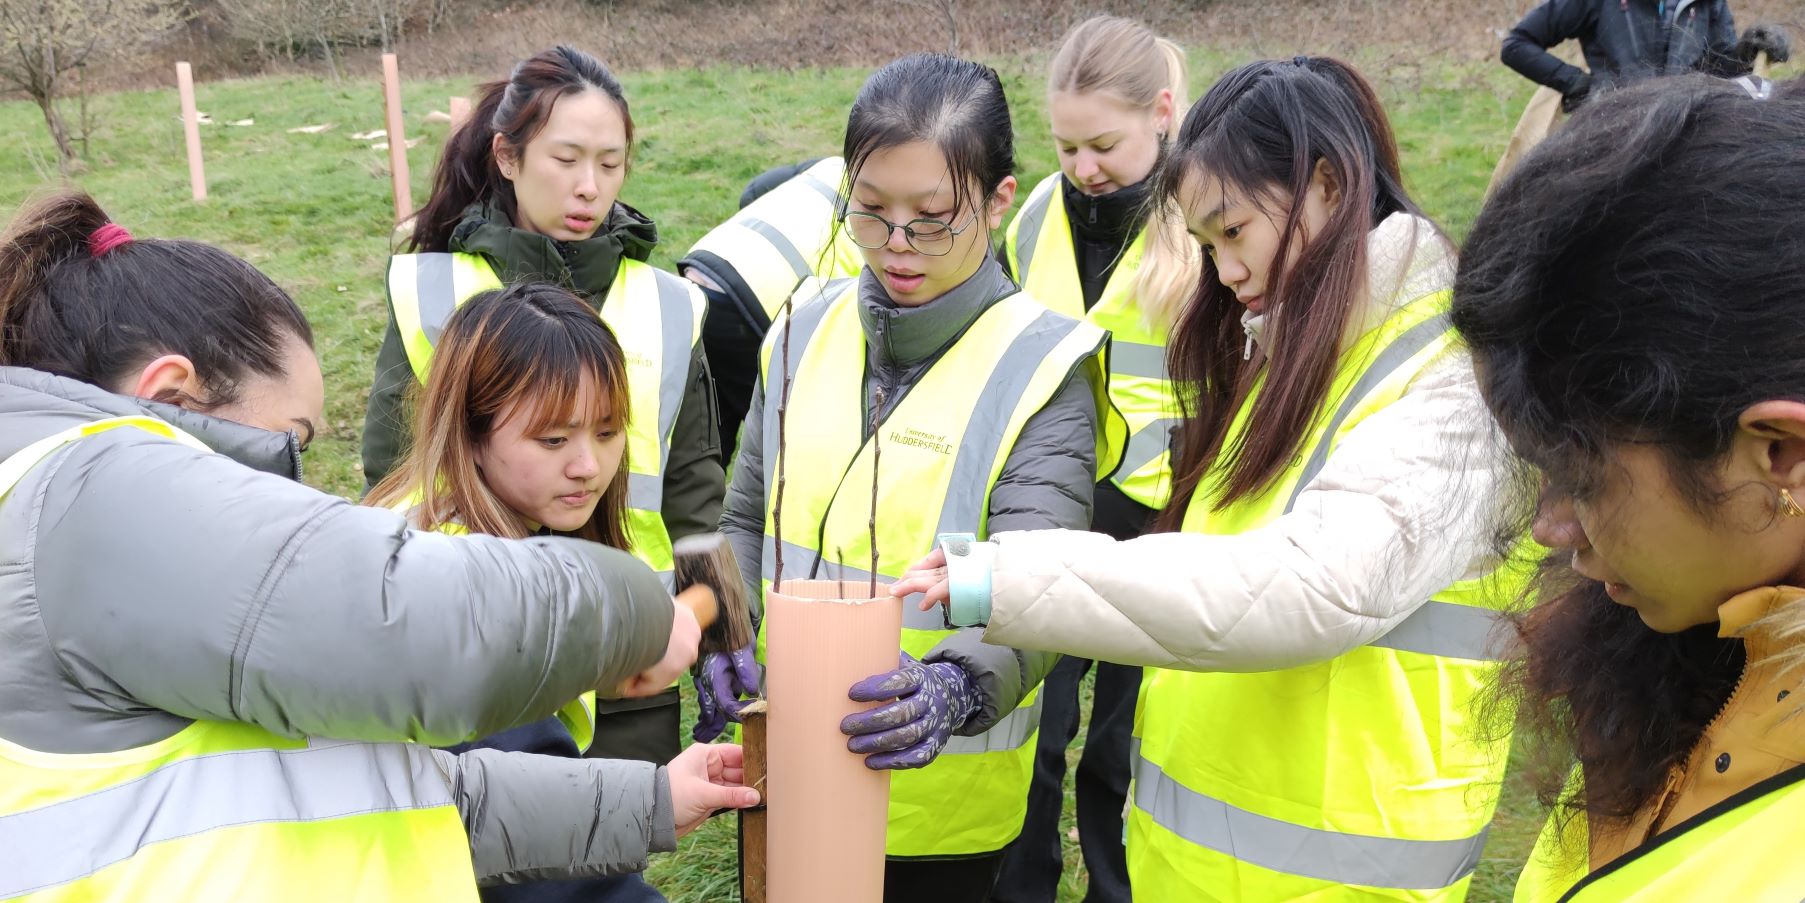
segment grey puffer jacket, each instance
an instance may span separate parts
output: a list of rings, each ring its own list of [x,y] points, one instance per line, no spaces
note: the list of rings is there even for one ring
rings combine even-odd
[[[124,396],[34,370],[0,366],[0,460],[41,438],[99,418],[148,414],[172,423],[215,449],[213,455],[127,427],[67,444],[27,472],[0,506],[0,738],[40,751],[69,754],[121,751],[165,739],[198,719],[248,722],[287,737],[448,745],[546,717],[589,688],[610,687],[659,660],[668,642],[672,602],[654,573],[624,552],[570,539],[508,540],[414,532],[396,512],[356,506],[298,483],[294,439]],[[675,848],[673,813],[665,771],[648,764],[478,751],[434,754],[466,824],[479,881],[601,874],[641,869],[649,852]]]
[[[1099,418],[1094,368],[1080,367],[1047,405],[1028,420],[1007,458],[989,499],[988,530],[1081,529],[1089,527],[1097,467],[1095,447]],[[867,436],[877,389],[885,389],[884,417],[987,308],[1018,290],[1000,265],[989,259],[972,278],[927,305],[910,309],[897,307],[868,268],[859,277],[860,314],[868,349],[864,378]],[[983,733],[1007,715],[1037,686],[1060,657],[1055,653],[1027,651],[984,643],[981,628],[961,630],[940,642],[923,660],[955,662],[975,680],[981,706],[956,733],[968,736]],[[755,387],[722,517],[722,529],[731,539],[739,566],[758,600],[765,516],[763,384]]]

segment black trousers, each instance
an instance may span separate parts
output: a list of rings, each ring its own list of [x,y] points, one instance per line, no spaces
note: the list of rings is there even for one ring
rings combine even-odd
[[[988,898],[1003,861],[1003,852],[954,859],[887,859],[885,868],[884,903],[983,903]]]
[[[1042,713],[1023,833],[1005,850],[1003,867],[990,900],[994,903],[1053,903],[1063,867],[1060,828],[1067,749],[1080,725],[1079,684],[1094,667],[1096,673],[1089,727],[1074,778],[1079,843],[1089,876],[1085,903],[1129,903],[1131,896],[1125,857],[1123,816],[1131,771],[1129,755],[1133,719],[1141,678],[1141,668],[1066,656],[1050,673],[1041,687]],[[1121,540],[1147,533],[1156,512],[1131,500],[1107,481],[1098,485],[1092,528]]]
[[[650,762],[662,767],[681,751],[680,725],[681,715],[678,690],[670,689],[638,707],[612,710],[606,702],[597,714],[594,742],[584,755],[589,758],[627,759]]]

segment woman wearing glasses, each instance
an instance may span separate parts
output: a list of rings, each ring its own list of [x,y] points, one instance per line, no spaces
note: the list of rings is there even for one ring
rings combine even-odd
[[[793,299],[793,314],[768,336],[722,522],[745,573],[773,579],[869,579],[891,582],[942,533],[1088,527],[1095,477],[1108,469],[1122,430],[1102,399],[1101,329],[1053,312],[1019,292],[993,256],[990,238],[1014,200],[1013,141],[1007,102],[994,70],[941,55],[916,55],[889,64],[867,80],[852,108],[844,142],[843,229],[862,250],[862,274]],[[983,901],[995,880],[1003,849],[1021,830],[1038,716],[1033,691],[1056,657],[983,644],[977,632],[946,630],[940,616],[908,605],[899,668],[849,687],[850,697],[881,704],[843,723],[849,747],[875,769],[898,769],[892,778],[885,887],[886,900]],[[781,485],[782,544],[770,517]]]

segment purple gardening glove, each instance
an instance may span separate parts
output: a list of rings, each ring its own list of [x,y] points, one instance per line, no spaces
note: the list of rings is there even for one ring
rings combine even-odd
[[[926,665],[905,652],[901,656],[899,669],[862,680],[851,687],[848,696],[855,701],[896,700],[891,703],[844,718],[840,730],[851,737],[847,746],[852,752],[866,755],[866,766],[874,770],[919,768],[928,765],[938,756],[952,734],[978,707],[978,694],[966,672],[958,666],[944,661]]]
[[[710,652],[704,655],[693,674],[697,695],[699,714],[692,735],[697,742],[709,742],[722,733],[728,721],[740,722],[747,702],[740,702],[740,696],[756,697],[760,690],[762,672],[756,660],[753,644],[729,653]]]

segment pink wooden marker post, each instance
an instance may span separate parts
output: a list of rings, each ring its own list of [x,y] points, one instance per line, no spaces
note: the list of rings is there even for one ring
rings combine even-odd
[[[176,62],[176,70],[183,122],[193,201],[204,202],[207,196],[198,123],[198,117],[191,66],[189,62]]]
[[[400,81],[396,54],[386,53],[382,55],[387,130],[395,217],[398,223],[412,216],[411,194],[400,92]]]

